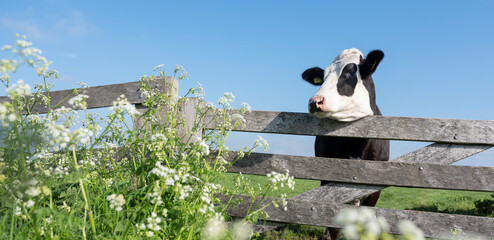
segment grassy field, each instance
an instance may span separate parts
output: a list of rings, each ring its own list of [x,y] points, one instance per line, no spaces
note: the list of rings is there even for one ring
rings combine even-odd
[[[479,212],[475,209],[475,201],[483,199],[490,199],[492,193],[465,191],[459,191],[394,187],[388,187],[382,191],[377,207],[383,208],[409,210],[427,211],[457,214],[476,215],[481,216],[486,215]],[[317,239],[322,236],[325,228],[319,227],[308,226],[293,224],[289,224],[276,231],[271,231],[263,234],[260,239],[272,240],[277,239],[289,239],[293,240],[300,239]],[[269,196],[277,197],[282,193],[287,193],[288,197],[291,197],[320,186],[320,181],[296,179],[295,190],[283,192],[280,191],[274,192]],[[250,181],[253,186],[262,185],[268,181],[266,176],[245,175]],[[237,174],[227,173],[221,181],[223,186],[228,188],[232,183]]]

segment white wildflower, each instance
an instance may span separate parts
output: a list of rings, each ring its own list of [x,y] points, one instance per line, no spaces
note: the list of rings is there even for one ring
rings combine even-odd
[[[86,83],[82,81],[81,81],[77,83],[82,89],[86,89],[89,88],[89,85]]]
[[[122,94],[121,96],[117,98],[117,100],[113,102],[113,106],[109,108],[111,112],[110,115],[111,118],[116,118],[123,119],[123,114],[125,111],[132,116],[139,115],[139,113],[135,107],[129,103],[126,97]]]
[[[162,64],[158,65],[159,66],[154,67],[153,71],[157,71],[156,70],[161,68],[165,65],[163,64]]]
[[[76,109],[81,109],[83,110],[87,108],[87,106],[86,99],[90,97],[88,95],[80,94],[78,95],[73,97],[68,100],[68,103]]]
[[[255,147],[262,146],[264,147],[264,151],[270,150],[269,149],[269,145],[266,139],[265,139],[260,136],[259,135],[255,141],[254,146]]]
[[[209,145],[208,145],[203,141],[199,138],[198,139],[198,144],[200,151],[202,155],[209,155],[210,153]]]
[[[235,96],[231,93],[229,92],[224,93],[224,96],[219,99],[218,102],[221,105],[225,105],[223,106],[229,107],[232,102],[233,104],[233,102],[235,98]]]
[[[5,45],[0,49],[3,51],[8,51],[12,49],[12,46],[10,45]]]
[[[175,185],[175,181],[180,180],[180,176],[177,175],[177,171],[175,169],[171,169],[165,166],[163,166],[159,163],[161,162],[156,162],[156,167],[151,170],[151,174],[152,173],[165,179],[165,184],[170,186],[174,186]]]
[[[147,225],[146,225],[148,229],[154,232],[157,231],[161,230],[161,227],[159,225],[161,222],[161,218],[157,216],[158,215],[154,212],[152,212],[151,217],[149,217],[145,220],[147,220]]]
[[[25,193],[30,196],[33,197],[35,197],[39,195],[40,193],[39,189],[34,187],[31,187],[27,189]]]
[[[111,194],[106,198],[110,203],[110,207],[111,209],[115,209],[116,211],[120,211],[122,210],[122,206],[125,204],[125,200],[122,194],[119,194],[118,196],[115,194]]]
[[[193,190],[192,186],[186,185],[184,186],[180,189],[179,200],[183,200],[189,196],[189,195]]]
[[[233,227],[233,231],[234,239],[241,240],[246,240],[250,238],[251,234],[253,234],[253,229],[251,224],[244,222],[236,222]]]
[[[294,188],[295,183],[294,178],[293,176],[289,176],[289,170],[286,170],[285,174],[283,174],[275,172],[274,171],[269,174],[267,174],[267,177],[269,177],[269,180],[276,186],[279,185],[283,188],[285,185],[285,183],[288,187],[289,188],[293,190]],[[277,188],[275,187],[275,191]]]
[[[381,217],[377,217],[374,211],[368,208],[363,208],[359,209],[344,209],[336,216],[335,221],[338,224],[343,226],[343,232],[342,232],[346,239],[358,239],[359,235],[363,235],[371,237],[373,239],[378,239],[379,235],[383,232],[388,231],[389,227],[385,219]]]
[[[28,208],[32,208],[30,207],[34,206],[35,202],[32,200],[28,200],[25,204],[25,206]]]
[[[15,213],[16,216],[20,216],[21,215],[21,211],[22,209],[18,206],[16,206]]]
[[[31,88],[27,83],[26,85],[22,79],[20,79],[14,84],[10,87],[6,89],[8,95],[11,99],[15,99],[19,97],[27,96],[31,95]]]
[[[424,240],[424,234],[422,230],[417,227],[414,223],[408,220],[403,220],[398,223],[398,226],[400,230],[400,231],[406,239],[415,240]]]
[[[213,218],[209,219],[203,231],[203,232],[205,239],[219,239],[225,232],[227,228],[227,227],[222,216],[218,214],[216,214]]]
[[[247,112],[250,113],[251,113],[251,109],[250,105],[245,102],[243,102],[242,105],[242,109]]]
[[[156,183],[154,187],[153,188],[153,192],[146,194],[146,198],[149,199],[151,204],[155,205],[162,205],[163,203],[161,195],[160,184],[159,186],[159,181],[156,181]]]

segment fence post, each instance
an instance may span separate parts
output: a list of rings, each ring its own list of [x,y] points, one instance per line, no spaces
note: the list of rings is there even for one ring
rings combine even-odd
[[[183,124],[178,131],[179,131],[180,136],[184,136],[183,142],[194,143],[201,139],[202,139],[202,135],[203,131],[202,124],[195,121],[200,121],[197,117],[205,106],[204,102],[201,98],[190,97],[185,99],[179,103],[179,113],[180,113],[179,117],[183,120]],[[199,127],[199,129],[194,129],[194,127]]]
[[[177,104],[178,99],[178,95],[179,85],[177,80],[171,77],[159,76],[154,79],[151,83],[151,87],[158,88],[161,83],[165,85],[164,91],[168,98],[170,98],[170,103],[172,106]],[[140,129],[150,131],[150,126],[143,126],[145,122],[143,119],[139,118],[134,122],[133,129]],[[147,108],[141,104],[135,104],[136,110],[141,114],[146,112]],[[162,115],[169,111],[168,106],[164,105]],[[144,97],[143,95],[139,97]],[[161,116],[164,117],[164,115]]]

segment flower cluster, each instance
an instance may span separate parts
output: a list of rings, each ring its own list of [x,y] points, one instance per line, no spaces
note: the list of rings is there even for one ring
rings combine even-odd
[[[10,87],[9,86],[6,90],[8,96],[12,99],[19,99],[19,98],[31,95],[31,88],[27,83],[26,85],[22,79],[20,79]]]
[[[269,145],[266,139],[265,139],[260,136],[259,135],[255,141],[254,146],[255,147],[261,146],[264,148],[264,152],[265,151],[269,150]]]
[[[89,96],[88,95],[80,94],[78,95],[73,97],[68,100],[68,103],[76,109],[80,109],[85,110],[87,106],[86,100]]]
[[[362,208],[358,209],[343,209],[336,217],[335,222],[344,227],[342,232],[345,239],[355,240],[360,239],[391,239],[386,232],[389,231],[389,226],[386,220],[380,216],[376,216],[375,212],[368,208]],[[414,223],[407,220],[399,221],[398,225],[401,233],[403,234],[400,239],[407,240],[425,240],[423,233],[420,229],[416,227]]]
[[[214,203],[212,202],[213,194],[218,190],[222,188],[222,186],[218,184],[208,183],[206,183],[204,187],[202,192],[201,199],[204,203],[199,210],[200,212],[204,214],[209,210],[210,212],[214,212]]]
[[[244,102],[240,105],[242,105],[241,112],[245,113],[246,112],[251,113],[251,109],[250,105],[245,102]]]
[[[209,145],[205,142],[199,138],[198,137],[198,141],[197,143],[200,150],[200,152],[201,154],[206,156],[210,154],[210,152]]]
[[[151,204],[156,205],[162,205],[163,203],[161,195],[161,190],[159,185],[159,181],[156,181],[155,186],[154,184],[153,191],[151,192],[146,194],[146,198],[149,199]]]
[[[164,134],[160,133],[154,133],[150,138],[150,144],[148,145],[148,149],[152,151],[159,151],[164,148],[165,148],[167,140],[168,140]]]
[[[266,175],[274,186],[274,190],[277,190],[277,185],[279,184],[282,189],[285,185],[285,183],[288,187],[289,188],[293,190],[294,188],[295,183],[294,178],[293,176],[289,176],[289,170],[286,170],[285,174],[283,174],[275,172],[274,171]]]
[[[344,236],[349,239],[358,239],[360,235],[364,235],[379,236],[382,231],[388,231],[389,227],[385,219],[381,217],[376,217],[375,211],[366,208],[360,209],[362,210],[346,209],[342,210],[340,214],[335,219],[336,223],[344,226],[343,233]]]
[[[15,59],[7,60],[3,58],[0,62],[0,73],[5,73],[4,77],[9,75],[5,75],[11,72],[16,72],[21,63],[27,63],[29,66],[34,68],[36,72],[39,76],[43,75],[48,69],[48,68],[51,63],[45,57],[41,56],[42,50],[32,47],[32,42],[26,41],[26,35],[20,36],[17,33],[16,36],[18,39],[14,44],[14,46],[10,45],[5,45],[0,49],[3,51],[9,51],[13,54],[16,54],[23,61],[18,61]]]
[[[147,229],[150,229],[146,232],[146,236],[148,237],[152,237],[154,236],[156,231],[160,231],[161,229],[161,227],[159,225],[161,222],[162,221],[160,217],[159,218],[155,212],[153,212],[152,211],[151,216],[146,219],[147,223],[147,224],[142,223],[142,224],[136,226],[141,230],[144,231]]]
[[[420,240],[425,239],[423,231],[417,227],[414,223],[408,220],[403,220],[398,223],[398,227],[400,231],[403,235],[403,238],[413,240]]]
[[[135,107],[129,103],[126,97],[122,94],[117,100],[113,102],[113,106],[109,108],[111,112],[109,116],[112,119],[118,119],[123,120],[123,114],[125,111],[132,116],[139,115],[139,113]]]
[[[119,212],[120,211],[122,210],[122,206],[125,204],[125,200],[122,194],[119,194],[118,196],[115,194],[111,194],[106,198],[110,203],[110,208],[113,209],[114,209]]]
[[[215,216],[209,219],[204,229],[203,230],[203,235],[205,239],[211,240],[216,239],[220,239],[227,229],[227,226],[224,220],[224,217],[219,214],[215,214]]]
[[[6,121],[11,122],[16,121],[17,117],[14,111],[15,111],[13,107],[9,102],[4,102],[6,103],[0,103],[0,121],[2,122],[2,126],[4,127],[8,126],[8,122],[4,122],[4,120],[8,120]]]
[[[229,108],[232,102],[233,104],[235,97],[232,93],[228,92],[226,92],[223,97],[221,97],[218,101],[219,104],[225,106],[227,108]]]

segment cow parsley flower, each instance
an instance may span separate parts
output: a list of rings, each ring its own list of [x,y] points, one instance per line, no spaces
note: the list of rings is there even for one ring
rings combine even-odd
[[[10,51],[12,48],[12,46],[10,45],[5,45],[0,49],[3,51]]]
[[[8,96],[12,99],[17,99],[17,98],[31,95],[31,88],[27,83],[26,85],[22,79],[20,79],[14,84],[10,87],[6,89],[7,93]]]
[[[198,144],[200,151],[202,155],[209,155],[210,153],[209,145],[204,142],[205,141],[200,140],[200,138],[198,138]]]
[[[264,147],[264,151],[270,150],[269,149],[269,145],[266,139],[265,139],[260,136],[259,135],[255,141],[254,146],[255,147],[262,146]]]
[[[415,240],[424,240],[424,234],[422,230],[417,227],[414,223],[408,220],[403,220],[398,223],[398,227],[400,230],[400,231],[406,239]]]
[[[32,197],[35,197],[39,195],[40,193],[39,189],[34,187],[32,187],[28,188],[25,192],[27,196],[28,195]]]
[[[289,188],[293,190],[294,188],[295,183],[294,178],[293,176],[289,176],[289,170],[286,170],[285,174],[283,174],[275,172],[274,171],[268,174],[267,175],[267,176],[273,185],[275,190],[277,189],[277,185],[279,185],[283,188],[285,185],[285,183],[288,187]]]
[[[203,231],[203,232],[205,239],[219,239],[225,232],[227,228],[226,223],[225,225],[224,218],[220,214],[216,214],[213,218],[209,219]]]
[[[125,111],[132,116],[138,115],[140,114],[134,106],[130,104],[124,94],[121,95],[121,96],[117,98],[117,100],[113,102],[113,106],[109,108],[111,112],[109,116],[113,119],[114,118],[123,119],[123,114]]]
[[[250,105],[245,102],[243,102],[242,105],[241,111],[242,109],[244,113],[245,112],[251,113],[251,109]]]
[[[88,95],[80,94],[78,95],[73,97],[68,100],[68,103],[76,109],[80,109],[85,110],[87,107],[86,99],[90,97]]]
[[[161,230],[161,228],[159,225],[161,222],[162,221],[160,217],[159,218],[155,212],[152,212],[150,217],[149,217],[146,219],[147,223],[146,225],[148,229],[152,231],[152,235],[154,235],[154,232]],[[149,233],[148,231],[148,235],[149,237]]]
[[[119,194],[118,196],[115,194],[111,194],[106,198],[110,203],[110,208],[113,209],[114,209],[119,212],[120,211],[122,210],[122,206],[125,204],[125,200],[122,194]]]
[[[32,208],[30,207],[34,206],[35,202],[32,200],[28,200],[25,204],[25,206],[28,208]]]
[[[373,239],[378,239],[381,233],[389,230],[389,226],[384,218],[377,216],[373,210],[366,208],[360,209],[345,209],[340,212],[336,217],[335,222],[343,226],[343,235],[348,239],[357,239],[363,235],[371,237]]]
[[[233,104],[233,100],[234,102],[235,97],[231,92],[227,92],[223,94],[225,95],[219,99],[218,102],[220,105],[224,105],[225,107],[229,107],[232,102]]]
[[[177,176],[177,171],[175,169],[171,169],[165,166],[162,166],[160,162],[156,162],[156,167],[151,170],[151,174],[152,173],[165,179],[165,184],[170,186],[174,186],[176,181],[180,180],[180,176],[178,174]]]

